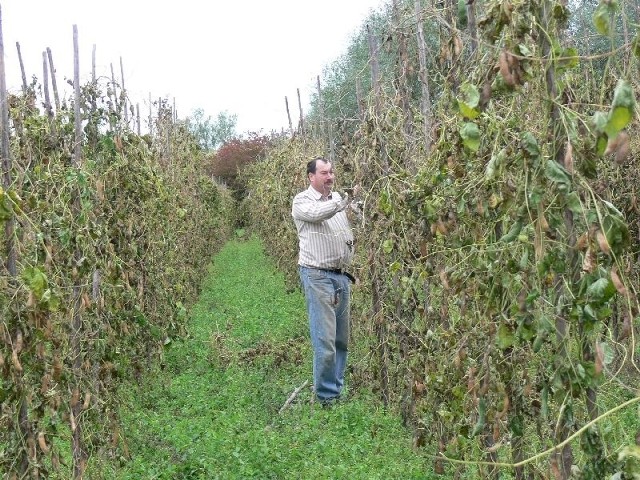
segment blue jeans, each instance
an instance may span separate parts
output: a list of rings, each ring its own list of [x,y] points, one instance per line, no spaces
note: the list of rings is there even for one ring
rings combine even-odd
[[[310,333],[313,350],[313,372],[314,388],[316,396],[320,401],[326,401],[338,397],[341,393],[344,383],[344,375],[347,359],[349,327],[350,283],[348,278],[344,275],[317,269],[300,266],[299,272],[305,295],[309,319]]]

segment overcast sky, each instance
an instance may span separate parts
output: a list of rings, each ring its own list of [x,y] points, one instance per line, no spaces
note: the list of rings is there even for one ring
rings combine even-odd
[[[381,0],[185,0],[170,2],[142,0],[0,0],[8,87],[10,91],[19,91],[21,82],[16,42],[19,42],[28,79],[35,75],[42,81],[42,52],[51,47],[59,88],[66,78],[73,78],[73,24],[78,26],[81,82],[90,81],[92,46],[96,45],[97,74],[110,77],[110,63],[120,79],[120,56],[124,66],[124,83],[131,99],[148,113],[148,96],[175,99],[178,116],[183,119],[198,107],[214,118],[222,110],[238,116],[238,132],[279,130],[288,127],[284,98],[288,97],[293,124],[298,122],[297,87],[300,91],[304,110],[316,85],[316,77],[322,74],[323,67],[345,53],[350,39],[359,29],[371,11],[380,9],[385,2]]]

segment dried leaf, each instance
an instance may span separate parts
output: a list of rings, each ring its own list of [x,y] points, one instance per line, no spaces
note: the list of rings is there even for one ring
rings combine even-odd
[[[76,407],[79,401],[80,393],[78,388],[75,388],[72,394],[70,405],[72,409]]]
[[[615,267],[611,270],[610,274],[612,282],[614,285],[616,289],[621,295],[626,296],[628,295],[628,291],[626,287],[620,278],[617,273],[617,269]]]
[[[625,132],[621,132],[618,136],[619,141],[619,145],[616,151],[615,156],[615,162],[619,165],[624,164],[627,160],[629,156],[630,152],[630,140],[629,135]]]
[[[22,373],[23,372],[23,368],[19,360],[16,350],[12,350],[12,362],[15,369],[18,373]]]
[[[623,322],[622,328],[618,336],[617,341],[621,342],[622,341],[630,336],[632,327],[631,322],[631,318],[629,314],[625,314]]]
[[[59,381],[61,377],[62,373],[62,364],[59,358],[55,357],[53,361],[53,367],[52,365],[53,373],[53,379],[57,381]]]
[[[590,246],[585,253],[582,265],[582,270],[585,272],[589,273],[593,272],[593,271],[595,267],[595,255],[591,249]]]
[[[585,232],[578,238],[576,242],[576,246],[577,250],[582,251],[587,249],[588,245],[588,233]]]
[[[37,438],[40,449],[44,454],[47,454],[50,450],[48,445],[47,444],[45,439],[44,432],[39,432]]]
[[[18,354],[22,351],[23,347],[23,337],[22,332],[18,329],[16,336],[16,338],[14,348],[17,354]]]
[[[441,281],[442,285],[445,290],[449,290],[450,286],[449,285],[446,271],[443,269],[439,271],[439,277]]]
[[[454,52],[455,57],[459,57],[462,51],[463,45],[462,41],[459,35],[455,34],[453,38]]]
[[[82,405],[84,411],[85,410],[90,406],[91,397],[91,393],[90,392],[86,392],[84,399],[83,406]]]
[[[50,383],[51,381],[51,376],[48,374],[44,374],[41,381],[41,387],[40,392],[43,396],[44,395],[48,392]]]
[[[596,341],[596,345],[595,366],[594,368],[596,376],[601,374],[603,370],[604,360],[604,350],[601,343]]]
[[[96,195],[99,201],[102,202],[105,200],[104,187],[104,179],[100,179],[96,181]]]
[[[503,49],[500,53],[498,60],[499,71],[507,85],[513,87],[515,83],[513,76],[510,70],[509,62],[508,57],[508,53]]]
[[[567,145],[565,150],[564,161],[564,167],[570,175],[574,173],[574,171],[573,148],[571,142],[567,142]]]
[[[596,235],[596,239],[600,248],[601,251],[606,254],[609,255],[611,254],[611,248],[605,234],[600,230],[597,230]]]

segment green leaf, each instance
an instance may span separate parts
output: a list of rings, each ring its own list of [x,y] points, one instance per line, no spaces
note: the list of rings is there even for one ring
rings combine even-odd
[[[472,119],[478,117],[480,113],[477,109],[478,105],[479,105],[480,95],[476,87],[469,83],[464,83],[460,88],[460,93],[462,94],[462,98],[457,99],[460,112],[465,118]]]
[[[22,273],[22,278],[27,286],[34,294],[38,300],[42,299],[45,292],[47,290],[48,282],[46,275],[42,271],[36,267],[26,267]]]
[[[534,56],[532,52],[526,44],[521,43],[521,44],[518,45],[518,47],[520,54],[524,56],[530,57]]]
[[[574,214],[579,215],[583,214],[583,209],[582,204],[578,195],[574,190],[566,196],[566,200],[567,206]]]
[[[604,133],[606,127],[607,121],[607,114],[604,112],[598,111],[594,113],[594,114],[591,120],[597,133]]]
[[[609,115],[608,120],[605,131],[608,136],[608,138],[612,139],[616,137],[619,132],[631,121],[633,114],[631,110],[625,107],[617,107],[612,109]]]
[[[609,35],[611,19],[607,8],[602,3],[597,7],[593,17],[593,22],[596,29],[601,35],[607,36]]]
[[[481,141],[479,128],[475,123],[471,122],[466,122],[460,130],[460,135],[463,141],[464,146],[473,152],[477,152],[480,146],[480,141]]]
[[[486,401],[484,397],[479,398],[478,411],[478,418],[471,433],[471,437],[475,437],[482,432],[485,426],[486,422]]]
[[[571,177],[564,167],[563,167],[557,162],[553,160],[548,160],[546,164],[545,171],[546,177],[553,182],[558,184],[564,189],[568,189],[571,184]]]
[[[631,239],[628,227],[623,218],[610,214],[605,214],[602,218],[602,224],[605,235],[610,246],[615,254],[619,254],[630,245]]]
[[[579,64],[579,59],[578,52],[576,48],[571,47],[562,50],[559,54],[559,58],[557,62],[557,72],[560,73],[569,69],[577,67]]]
[[[505,163],[506,155],[506,150],[503,148],[496,154],[492,156],[485,169],[485,180],[489,181],[494,179],[496,175],[498,169]]]
[[[522,229],[523,225],[522,221],[518,219],[511,227],[508,232],[498,240],[503,243],[508,243],[514,241],[517,237]]]
[[[515,344],[515,337],[510,327],[505,324],[501,324],[498,330],[496,339],[498,347],[503,350],[508,348]]]
[[[616,289],[612,281],[608,278],[600,278],[591,284],[587,289],[587,294],[591,301],[601,302],[603,303],[607,301],[613,297],[616,293]]]
[[[537,141],[533,134],[529,132],[524,132],[521,138],[521,143],[522,147],[530,156],[535,158],[540,156],[540,149],[538,145]]]
[[[606,150],[608,143],[608,138],[606,134],[602,134],[598,136],[596,143],[596,151],[599,156],[603,155]]]
[[[593,16],[593,22],[596,29],[601,35],[608,36],[610,33],[613,17],[617,9],[617,0],[603,0],[596,9]]]
[[[604,133],[608,134],[609,139],[613,139],[620,131],[628,125],[633,117],[635,106],[635,99],[632,86],[625,80],[620,80],[617,85],[614,94],[614,98],[612,103],[612,107],[608,115]]]
[[[603,363],[606,367],[607,366],[611,364],[615,358],[615,352],[611,345],[609,343],[605,342],[600,342],[600,346],[602,349],[604,355],[603,356]]]
[[[394,247],[394,243],[392,239],[386,239],[383,243],[382,247],[384,252],[387,254],[388,254],[392,252]]]

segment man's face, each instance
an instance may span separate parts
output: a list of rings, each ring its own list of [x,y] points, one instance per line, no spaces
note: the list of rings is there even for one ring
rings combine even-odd
[[[312,187],[317,191],[327,196],[330,193],[333,186],[335,177],[332,165],[330,162],[325,162],[318,160],[316,163],[316,173],[309,173],[309,179]]]

